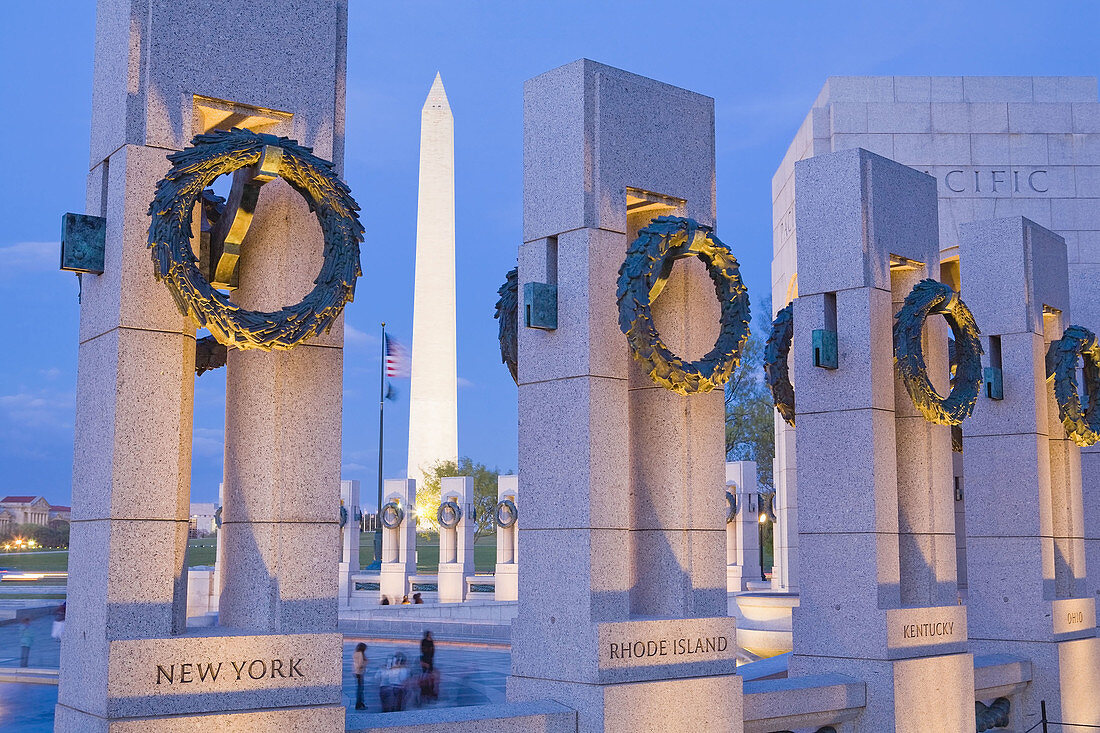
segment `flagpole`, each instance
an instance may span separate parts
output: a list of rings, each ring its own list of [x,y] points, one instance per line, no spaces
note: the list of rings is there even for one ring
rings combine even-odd
[[[381,563],[382,558],[382,530],[381,519],[383,488],[383,448],[384,410],[386,375],[386,343],[385,322],[381,322],[381,329],[382,336],[381,343],[380,382],[378,452],[377,505],[375,523],[374,548],[375,561]]]

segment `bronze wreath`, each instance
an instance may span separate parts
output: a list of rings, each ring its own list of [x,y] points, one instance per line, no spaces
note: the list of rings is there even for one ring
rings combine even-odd
[[[727,505],[726,520],[727,524],[734,522],[739,509],[736,495],[728,490],[726,490],[725,495]]]
[[[514,502],[509,499],[504,499],[497,504],[495,518],[497,526],[504,528],[510,528],[518,521],[518,510]],[[505,519],[501,518],[504,513]]]
[[[1052,380],[1060,417],[1067,435],[1080,447],[1089,447],[1100,441],[1100,360],[1100,348],[1096,335],[1087,328],[1071,325],[1064,332],[1062,337],[1050,344],[1046,357],[1046,375],[1048,380]],[[1076,374],[1078,356],[1082,357],[1087,406],[1083,411],[1078,388]]]
[[[747,290],[741,279],[738,264],[728,248],[713,235],[711,229],[687,218],[663,216],[653,220],[629,246],[625,260],[619,271],[617,294],[620,328],[626,336],[635,359],[642,363],[654,382],[682,395],[711,391],[727,382],[739,362],[742,349],[749,333],[750,308]],[[673,354],[661,340],[652,320],[651,304],[661,292],[676,260],[693,255],[703,261],[713,281],[721,308],[720,333],[713,349],[698,361],[687,362]]]
[[[495,307],[494,318],[499,319],[498,330],[498,336],[502,361],[508,368],[514,381],[518,384],[518,267],[512,269],[507,273],[505,282],[498,290],[499,298]]]
[[[348,511],[345,505],[341,505],[339,509],[339,525],[341,529],[345,527],[347,523],[348,519]]]
[[[980,331],[970,310],[951,287],[935,280],[925,279],[915,285],[895,317],[893,336],[896,369],[916,407],[929,422],[948,425],[958,425],[972,413],[983,380],[981,358],[983,351],[979,337]],[[922,350],[922,331],[926,317],[934,314],[943,315],[954,335],[956,354],[956,367],[951,379],[951,391],[948,397],[942,398],[929,380]]]
[[[395,529],[400,526],[404,518],[405,513],[401,506],[395,501],[390,501],[383,506],[379,514],[379,520],[383,526],[389,529]]]
[[[449,500],[441,503],[437,512],[437,520],[440,526],[449,529],[456,527],[462,519],[462,511],[458,503],[453,500]]]
[[[358,244],[363,238],[363,228],[358,219],[358,208],[347,187],[334,173],[333,164],[312,154],[312,150],[286,138],[238,129],[197,135],[191,147],[167,156],[174,166],[158,184],[149,212],[152,217],[148,239],[157,279],[166,282],[180,311],[210,331],[219,343],[241,349],[287,349],[324,331],[329,330],[345,304],[353,299],[356,279],[361,273]],[[257,162],[268,145],[282,149],[279,175],[305,198],[311,210],[316,212],[324,237],[323,263],[314,287],[300,303],[272,312],[244,310],[232,303],[227,295],[213,288],[198,268],[190,243],[191,217],[194,204],[217,177]]]
[[[772,324],[772,328],[765,347],[764,358],[765,380],[771,391],[774,405],[782,418],[791,426],[795,427],[795,399],[793,387],[789,375],[789,355],[793,339],[793,302],[779,310]]]

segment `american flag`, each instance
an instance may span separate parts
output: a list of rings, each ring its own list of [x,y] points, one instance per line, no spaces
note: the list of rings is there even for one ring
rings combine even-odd
[[[409,377],[411,372],[411,360],[409,351],[401,344],[387,334],[385,338],[385,349],[386,377],[391,378],[402,378]]]

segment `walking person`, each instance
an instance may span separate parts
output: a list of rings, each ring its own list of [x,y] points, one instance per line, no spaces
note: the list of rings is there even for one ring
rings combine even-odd
[[[431,632],[426,630],[420,644],[421,656],[420,697],[426,700],[437,700],[439,696],[439,674],[434,668],[434,658],[435,648]]]
[[[420,643],[421,657],[421,666],[425,672],[430,672],[434,670],[434,642],[430,630],[426,630]]]
[[[62,602],[55,611],[51,632],[51,637],[59,641],[62,636],[66,618],[66,602]]]
[[[355,710],[366,710],[363,694],[364,690],[364,676],[368,662],[366,655],[366,643],[359,642],[355,648],[352,661],[353,671],[356,678],[356,699]]]
[[[29,666],[29,654],[34,638],[34,634],[30,627],[30,618],[23,618],[21,621],[21,632],[19,637],[21,649],[21,656],[20,667],[25,668]]]

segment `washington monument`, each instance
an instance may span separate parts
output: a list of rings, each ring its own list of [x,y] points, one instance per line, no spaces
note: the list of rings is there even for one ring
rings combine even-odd
[[[438,461],[458,459],[456,324],[454,170],[454,125],[451,111],[441,78],[437,72],[422,110],[416,243],[409,429],[408,476],[422,483],[425,471]]]

